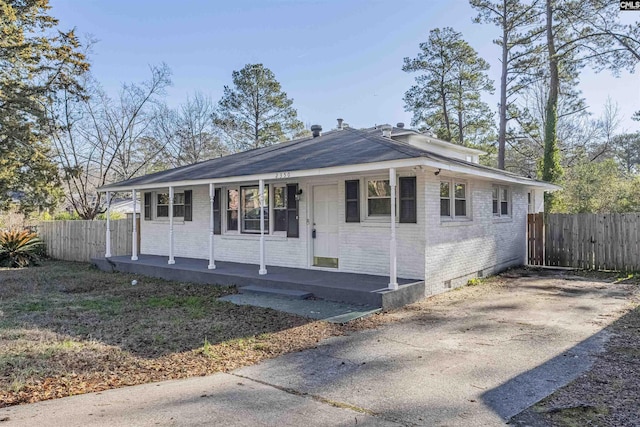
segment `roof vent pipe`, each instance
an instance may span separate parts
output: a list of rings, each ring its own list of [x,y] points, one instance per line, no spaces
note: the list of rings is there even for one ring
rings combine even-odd
[[[311,129],[312,133],[314,138],[318,137],[321,135],[322,127],[319,125],[312,125],[310,129]]]
[[[401,129],[404,128],[405,124],[402,122],[398,122],[396,126],[396,127]]]
[[[389,125],[385,125],[381,126],[383,137],[390,138],[391,136],[392,131],[392,127]]]

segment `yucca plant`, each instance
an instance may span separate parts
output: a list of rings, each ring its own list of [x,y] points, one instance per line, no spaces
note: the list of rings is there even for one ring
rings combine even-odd
[[[5,231],[0,231],[0,264],[12,267],[26,267],[36,263],[42,250],[43,243],[36,234],[28,230],[9,230]]]

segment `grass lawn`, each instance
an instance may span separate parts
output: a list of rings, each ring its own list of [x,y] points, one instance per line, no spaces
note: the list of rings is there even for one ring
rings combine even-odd
[[[238,306],[216,299],[233,292],[236,288],[171,282],[126,274],[101,272],[88,264],[56,261],[46,261],[42,266],[26,269],[0,269],[0,407],[155,381],[201,375],[232,369],[285,353],[311,347],[323,338],[343,332],[344,328],[258,307]],[[137,285],[130,284],[133,279],[139,280]]]

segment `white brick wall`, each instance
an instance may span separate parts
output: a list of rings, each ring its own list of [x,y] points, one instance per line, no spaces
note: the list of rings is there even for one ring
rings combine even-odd
[[[439,177],[427,172],[426,196],[427,226],[425,260],[426,294],[434,294],[466,284],[468,280],[479,275],[486,276],[510,266],[520,265],[524,262],[525,252],[527,201],[527,190],[521,186],[510,185],[512,215],[508,218],[495,218],[492,213],[492,183],[488,181],[474,180],[467,180],[469,194],[471,194],[470,207],[472,215],[470,221],[445,221],[440,219],[440,208],[439,187],[441,178],[447,178],[443,172]]]
[[[340,226],[339,230],[340,254],[339,258],[342,271],[365,273],[388,276],[390,263],[390,239],[391,233],[389,221],[381,222],[369,221],[365,219],[367,208],[365,181],[365,177],[354,176],[341,179],[339,186],[339,194]],[[396,223],[396,230],[398,277],[423,280],[424,276],[425,218],[424,205],[424,175],[416,176],[417,192],[417,223]],[[345,206],[345,180],[361,178],[361,223],[346,223],[344,214]],[[408,171],[397,170],[398,176],[411,176]]]
[[[193,192],[193,216],[192,221],[174,221],[174,256],[179,257],[209,259],[209,223],[210,219],[209,192],[208,186],[198,186],[191,188]],[[266,236],[265,241],[266,265],[274,265],[306,268],[307,264],[306,251],[307,240],[304,232],[305,222],[301,220],[301,238],[287,238],[283,236]],[[214,235],[215,260],[259,264],[259,237],[254,235],[223,235]],[[167,220],[159,221],[146,221],[142,219],[141,224],[141,254],[168,256],[168,239],[169,226]],[[306,202],[300,201],[300,218],[306,218]],[[184,190],[189,188],[176,188],[176,192]]]
[[[326,183],[337,183],[339,208],[339,271],[385,275],[389,274],[389,258],[390,224],[364,221],[360,223],[346,223],[344,216],[344,180],[361,178],[360,176],[328,179]],[[298,180],[298,184],[303,190],[303,197],[299,204],[300,224],[300,238],[288,238],[281,236],[267,236],[265,240],[266,264],[289,267],[308,268],[310,264],[310,252],[311,220],[308,209],[313,183],[323,183],[322,181]],[[208,186],[192,187],[193,193],[193,222],[174,221],[174,256],[207,259],[209,254],[208,240],[209,232],[209,203]],[[418,177],[417,224],[397,224],[398,264],[398,277],[405,278],[422,279],[424,272],[424,206],[422,177]],[[259,264],[259,237],[255,235],[223,235],[214,236],[215,260]],[[141,254],[168,256],[168,220],[149,221],[141,220]],[[360,211],[365,212],[366,200],[365,198]],[[175,188],[176,193],[189,188]],[[408,175],[398,170],[399,176]]]
[[[445,282],[450,281],[450,288],[462,285],[480,272],[484,276],[508,266],[522,264],[524,260],[527,204],[527,190],[521,186],[511,186],[512,217],[505,219],[495,219],[492,214],[492,182],[468,179],[472,219],[466,222],[441,222],[440,213],[439,182],[444,173],[437,177],[429,171],[417,174],[417,224],[397,224],[398,264],[398,276],[402,278],[419,279],[427,278],[427,295],[447,290]],[[333,178],[326,182],[338,183],[339,237],[339,271],[389,275],[389,255],[390,223],[365,220],[366,208],[365,175]],[[297,180],[304,194],[300,203],[300,237],[266,236],[266,265],[309,268],[311,256],[311,220],[308,209],[313,183],[323,183],[317,180]],[[208,259],[209,213],[208,186],[193,187],[193,222],[176,221],[174,228],[175,243],[174,252],[176,257]],[[215,235],[215,255],[217,260],[259,264],[259,237],[255,235],[223,235]],[[168,221],[149,221],[141,220],[141,253],[168,256]],[[361,179],[361,213],[363,219],[361,223],[345,223],[344,180]],[[398,176],[410,175],[411,171],[398,170]]]

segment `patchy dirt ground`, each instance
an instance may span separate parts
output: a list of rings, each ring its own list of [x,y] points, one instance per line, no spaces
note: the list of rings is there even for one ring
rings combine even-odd
[[[604,352],[598,356],[593,366],[587,373],[512,419],[509,424],[524,426],[634,426],[640,425],[640,301],[636,291],[631,309],[607,328],[611,335]],[[607,283],[623,283],[638,286],[640,282],[640,275],[622,275],[604,272],[576,272],[567,272],[568,276],[584,276]]]
[[[597,282],[586,289],[579,273],[518,270],[421,301],[404,308],[340,326],[320,322],[256,307],[240,307],[218,301],[217,297],[235,292],[234,288],[187,284],[143,278],[137,286],[131,286],[132,275],[102,273],[85,264],[50,262],[38,268],[23,270],[0,270],[0,407],[149,382],[228,371],[287,353],[315,347],[324,338],[396,322],[428,327],[446,319],[468,316],[469,303],[490,314],[491,320],[499,327],[507,314],[519,312],[519,308],[508,303],[528,285],[531,292],[541,292],[541,305],[546,299],[575,305],[573,296],[599,288],[624,298],[638,286],[638,279],[599,274],[589,278]],[[637,348],[640,312],[630,312],[611,327],[616,333],[609,344],[607,354],[600,358],[590,373],[544,401],[532,412],[539,425],[633,425],[631,414],[638,405],[638,385]],[[547,275],[567,279],[557,286],[536,284],[539,277]],[[592,323],[602,328],[624,313],[613,313],[604,318],[594,318]],[[476,331],[458,331],[467,335]],[[591,418],[580,418],[584,412]]]
[[[234,288],[168,282],[156,279],[140,279],[136,287],[131,285],[133,275],[102,273],[87,264],[49,261],[36,268],[14,270],[0,269],[0,407],[161,380],[201,375],[237,368],[288,352],[311,347],[325,337],[344,333],[347,329],[321,322],[311,322],[304,318],[257,307],[238,306],[216,300],[220,296],[235,292]]]

